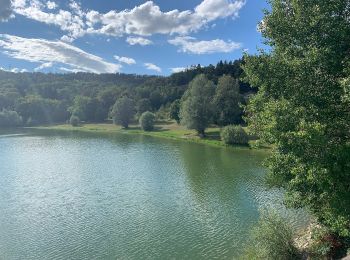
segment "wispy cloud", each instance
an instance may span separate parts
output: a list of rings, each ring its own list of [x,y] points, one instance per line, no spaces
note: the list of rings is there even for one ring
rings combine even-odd
[[[132,58],[126,57],[122,57],[115,55],[114,58],[120,62],[124,63],[129,65],[136,64],[136,61]]]
[[[238,43],[230,41],[227,42],[223,40],[219,39],[212,40],[206,41],[199,41],[195,38],[186,36],[182,37],[180,36],[175,38],[168,41],[169,43],[180,47],[179,51],[189,53],[196,54],[200,54],[223,53],[228,53],[241,48],[243,46],[239,43]]]
[[[153,44],[154,43],[150,40],[142,37],[128,37],[125,41],[131,45],[139,45],[144,46]]]
[[[174,68],[170,68],[170,69],[172,73],[176,73],[181,72],[186,70],[186,67],[176,67]]]
[[[34,69],[34,71],[38,71],[42,70],[46,68],[49,68],[53,66],[53,62],[45,62],[47,63],[43,63],[39,66]]]
[[[97,73],[114,73],[120,71],[122,65],[107,62],[102,58],[86,52],[69,44],[59,41],[50,41],[42,39],[30,39],[4,34],[0,34],[0,49],[2,49],[4,53],[11,57],[31,62],[35,62],[43,64],[55,63],[67,65],[74,69],[78,69],[83,71]]]
[[[54,2],[43,4],[41,1],[37,0],[28,1],[24,0],[13,0],[13,10],[16,14],[24,16],[30,19],[50,25],[54,25],[59,27],[63,31],[68,32],[68,36],[73,39],[80,37],[86,34],[87,25],[85,25],[84,18],[85,15],[82,11],[77,3],[71,1],[70,7],[71,11],[67,11],[61,9],[53,13],[54,10],[50,10],[46,11],[45,8],[51,9],[49,8],[57,7]]]
[[[160,73],[162,72],[161,68],[156,65],[152,63],[144,63],[144,65],[148,70],[152,70]]]
[[[0,70],[8,72],[18,73],[22,73],[27,72],[27,69],[23,69],[15,68],[8,69],[1,67],[0,66]]]

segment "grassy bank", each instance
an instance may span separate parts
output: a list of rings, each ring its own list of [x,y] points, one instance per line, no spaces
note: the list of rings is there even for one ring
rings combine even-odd
[[[222,147],[227,146],[220,140],[220,128],[216,127],[208,128],[206,131],[206,138],[199,138],[194,130],[189,130],[173,122],[163,122],[156,124],[155,131],[146,132],[140,129],[139,125],[130,125],[128,129],[124,129],[120,126],[105,123],[101,124],[85,124],[78,127],[74,127],[69,124],[48,126],[34,127],[36,129],[56,130],[65,131],[95,132],[98,133],[112,133],[135,134],[139,134],[170,139],[186,141],[205,144],[215,146],[220,146]]]

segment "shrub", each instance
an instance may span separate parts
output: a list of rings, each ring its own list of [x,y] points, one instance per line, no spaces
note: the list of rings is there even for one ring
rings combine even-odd
[[[70,124],[74,127],[76,127],[80,125],[80,121],[79,117],[78,117],[74,115],[72,115],[70,119]]]
[[[0,112],[0,127],[16,127],[21,125],[22,123],[22,117],[18,115],[18,114],[16,111],[4,110],[1,111]]]
[[[315,226],[312,231],[311,242],[309,250],[310,256],[309,258],[313,260],[320,259],[338,259],[342,258],[341,254],[347,252],[341,252],[345,250],[342,239],[333,233],[327,228],[323,226]]]
[[[146,131],[152,131],[154,129],[155,119],[155,115],[152,113],[148,111],[142,114],[139,120],[140,125],[143,130]]]
[[[249,138],[247,134],[243,128],[240,126],[231,125],[224,127],[221,132],[221,138],[225,144],[231,145],[236,144],[248,144]]]
[[[297,249],[294,244],[292,228],[290,226],[284,219],[280,217],[275,213],[267,212],[263,212],[257,226],[253,229],[249,243],[242,258],[242,259],[269,260],[293,260],[302,259]]]

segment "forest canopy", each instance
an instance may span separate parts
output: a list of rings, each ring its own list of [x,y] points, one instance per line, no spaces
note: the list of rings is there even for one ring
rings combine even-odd
[[[131,99],[135,107],[135,112],[138,116],[147,111],[156,112],[170,109],[171,105],[181,99],[187,89],[190,82],[197,76],[203,74],[217,85],[221,76],[226,75],[237,81],[235,88],[238,88],[241,95],[248,95],[256,90],[250,88],[248,84],[239,80],[243,72],[241,67],[243,60],[232,61],[221,61],[216,65],[211,65],[204,67],[199,65],[193,66],[184,71],[173,74],[167,77],[126,74],[97,74],[85,73],[63,74],[23,73],[15,73],[0,71],[0,110],[15,111],[22,119],[23,125],[31,126],[35,125],[67,122],[72,115],[77,116],[81,121],[90,122],[102,122],[113,117],[112,113],[113,107],[117,100],[125,96]]]

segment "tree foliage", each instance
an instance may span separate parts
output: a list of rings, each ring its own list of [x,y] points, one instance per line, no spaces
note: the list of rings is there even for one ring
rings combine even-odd
[[[229,126],[225,126],[221,131],[221,138],[224,143],[228,145],[240,144],[241,145],[247,145],[249,140],[249,137],[243,128],[239,125],[227,125]]]
[[[302,259],[298,252],[298,251],[294,244],[293,230],[288,222],[276,213],[272,212],[267,212],[263,211],[261,215],[258,223],[253,229],[250,239],[249,243],[246,248],[243,256],[241,260],[295,260]]]
[[[74,115],[73,114],[70,118],[70,124],[74,127],[76,127],[80,125],[80,121],[79,117],[78,117]]]
[[[156,118],[154,114],[148,111],[145,111],[141,116],[139,120],[140,125],[142,129],[142,130],[147,131],[152,131],[154,129],[155,119]]]
[[[182,99],[181,104],[180,115],[181,123],[190,129],[195,129],[201,137],[205,135],[205,129],[208,127],[212,120],[214,110],[211,102],[214,95],[215,89],[214,83],[212,81],[208,80],[206,76],[202,74],[197,76],[194,80],[190,82],[189,87],[185,93]]]
[[[16,127],[21,125],[22,123],[22,119],[18,114],[16,111],[3,110],[1,111],[0,112],[0,127]]]
[[[239,81],[235,79],[231,76],[225,75],[219,78],[217,87],[213,102],[215,109],[215,121],[221,126],[233,124],[237,124],[241,122],[242,109],[239,105],[243,102],[242,97],[239,91]]]
[[[132,119],[134,115],[134,106],[133,102],[129,97],[125,96],[117,100],[113,108],[112,112],[113,116],[113,120],[115,124],[119,124],[123,126],[124,128],[128,128],[129,124]]]
[[[230,75],[238,81],[243,71],[239,66],[244,63],[242,59],[236,61],[220,61],[216,65],[202,66],[198,65],[190,67],[186,71],[173,74],[169,77],[145,76],[130,74],[105,74],[77,73],[68,74],[20,73],[11,73],[0,70],[0,110],[4,109],[15,111],[22,117],[24,122],[28,125],[46,124],[67,122],[72,114],[77,115],[82,121],[91,122],[100,122],[109,119],[116,100],[124,96],[131,98],[136,105],[136,110],[139,116],[146,111],[153,111],[158,117],[167,118],[170,105],[176,100],[181,99],[190,81],[200,74],[204,74],[216,84],[221,76],[225,74]],[[248,84],[239,81],[240,94],[247,95],[255,90],[250,88]]]
[[[269,176],[270,184],[286,189],[286,205],[297,207],[305,206],[325,225],[338,234],[344,236],[350,236],[350,105],[348,97],[348,90],[350,47],[350,26],[349,19],[350,7],[349,2],[344,0],[324,1],[313,0],[299,1],[270,0],[272,11],[266,11],[265,17],[260,27],[267,43],[271,45],[272,51],[268,53],[264,52],[257,56],[247,58],[244,68],[249,84],[259,88],[259,92],[250,102],[247,109],[249,123],[251,131],[275,146],[273,154],[266,162],[270,170]]]
[[[181,102],[179,98],[178,100],[176,100],[171,104],[170,109],[169,115],[170,119],[171,119],[175,120],[179,125],[180,121],[180,112]]]

